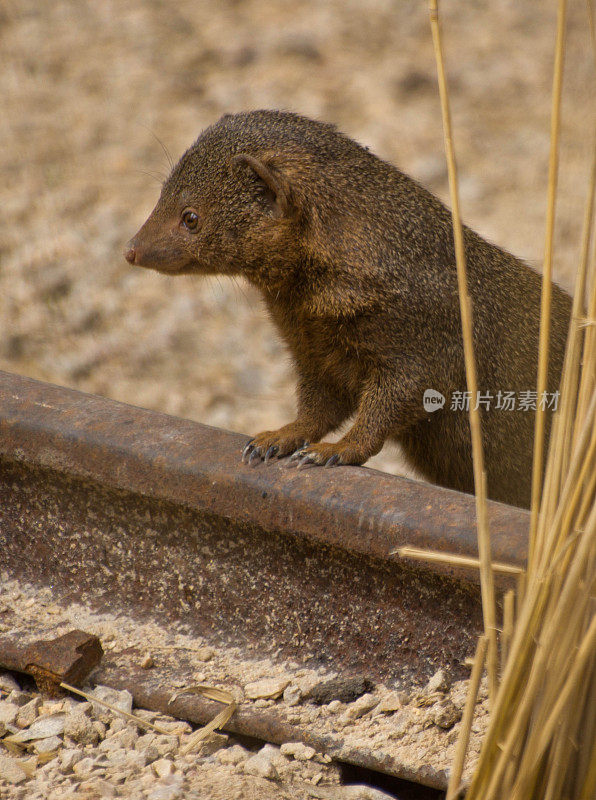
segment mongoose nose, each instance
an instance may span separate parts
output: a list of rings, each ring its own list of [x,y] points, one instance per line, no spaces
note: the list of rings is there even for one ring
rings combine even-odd
[[[137,255],[135,247],[131,245],[127,249],[124,254],[125,259],[131,264],[135,264],[136,255]]]

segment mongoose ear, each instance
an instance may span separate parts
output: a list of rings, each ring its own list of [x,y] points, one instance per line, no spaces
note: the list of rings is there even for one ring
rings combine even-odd
[[[232,158],[233,164],[243,164],[249,166],[263,182],[272,195],[274,214],[279,217],[288,215],[290,211],[290,204],[289,187],[285,178],[274,169],[268,166],[260,160],[246,153],[240,153]]]

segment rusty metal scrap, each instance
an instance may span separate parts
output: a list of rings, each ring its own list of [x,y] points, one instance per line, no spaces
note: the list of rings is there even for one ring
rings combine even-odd
[[[12,637],[0,637],[0,667],[14,671],[26,673],[34,678],[40,690],[51,695],[60,694],[60,682],[67,682],[76,686],[81,685],[90,672],[97,667],[101,660],[103,651],[99,638],[80,630],[73,630],[57,638],[23,643]]]

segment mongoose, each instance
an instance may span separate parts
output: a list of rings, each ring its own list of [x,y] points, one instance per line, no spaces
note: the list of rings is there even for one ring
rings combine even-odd
[[[333,127],[292,113],[263,110],[227,115],[203,132],[172,170],[154,210],[129,245],[124,257],[132,264],[174,275],[188,273],[242,275],[260,291],[269,313],[291,352],[298,378],[297,419],[278,430],[261,432],[245,446],[244,458],[252,463],[291,455],[301,466],[362,464],[379,451],[387,439],[399,442],[411,464],[432,482],[466,492],[474,492],[469,426],[465,400],[466,383],[450,210],[425,188]],[[465,248],[474,319],[474,336],[489,497],[518,506],[529,506],[535,402],[548,402],[547,431],[556,402],[571,304],[568,294],[553,285],[548,397],[535,398],[541,278],[533,269],[465,227]],[[338,442],[320,441],[352,416],[354,422]]]

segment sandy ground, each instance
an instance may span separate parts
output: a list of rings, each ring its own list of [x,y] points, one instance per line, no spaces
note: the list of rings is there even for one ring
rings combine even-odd
[[[121,256],[125,244],[152,208],[169,167],[160,141],[176,159],[204,128],[226,111],[279,106],[333,122],[445,198],[447,191],[434,63],[425,2],[356,0],[235,0],[131,0],[127,2],[80,0],[6,0],[0,7],[0,101],[0,368],[248,433],[291,420],[294,406],[291,365],[253,290],[218,279],[169,278],[130,269]],[[500,1],[444,4],[444,23],[465,220],[479,232],[537,265],[542,258],[555,3]],[[583,2],[571,2],[555,273],[566,288],[571,288],[587,176],[593,67]],[[384,451],[374,463],[393,470],[398,461]]]

